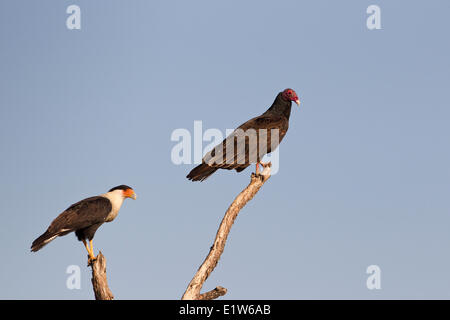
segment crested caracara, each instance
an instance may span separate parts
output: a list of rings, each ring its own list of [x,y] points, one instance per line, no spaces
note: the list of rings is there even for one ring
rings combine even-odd
[[[71,232],[74,232],[79,241],[83,242],[88,252],[90,261],[95,260],[92,241],[97,230],[103,223],[113,221],[118,213],[124,200],[128,198],[136,199],[136,195],[134,191],[131,187],[124,185],[120,185],[109,190],[107,193],[85,199],[73,204],[52,221],[45,233],[32,242],[31,251],[35,252],[39,250],[58,236],[63,236]],[[86,242],[89,241],[89,246]]]

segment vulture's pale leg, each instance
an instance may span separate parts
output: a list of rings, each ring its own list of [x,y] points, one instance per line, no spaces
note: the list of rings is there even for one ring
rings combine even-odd
[[[263,167],[263,171],[265,167],[266,169],[267,166],[271,167],[271,162],[269,162],[265,163],[260,161],[259,164]]]
[[[256,169],[255,172],[257,176],[259,173],[259,162],[257,162],[256,165]]]

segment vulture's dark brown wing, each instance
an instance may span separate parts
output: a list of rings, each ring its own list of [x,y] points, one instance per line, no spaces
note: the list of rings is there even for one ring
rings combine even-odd
[[[235,169],[239,172],[246,168],[249,164],[259,162],[263,156],[276,148],[284,137],[288,129],[288,119],[282,115],[266,114],[254,118],[244,123],[231,133],[222,143],[218,145],[205,155],[203,162],[212,168]]]
[[[52,221],[46,232],[34,241],[32,245],[32,251],[36,251],[38,250],[58,236],[62,236],[74,231],[90,227],[90,226],[103,223],[110,212],[112,208],[111,202],[107,198],[100,196],[96,196],[85,199],[73,204]]]

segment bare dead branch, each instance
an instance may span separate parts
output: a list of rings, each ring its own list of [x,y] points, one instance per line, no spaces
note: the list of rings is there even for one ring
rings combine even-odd
[[[263,165],[264,169],[261,173],[252,173],[250,183],[234,200],[226,212],[217,232],[215,240],[206,258],[189,284],[182,298],[184,300],[214,299],[224,295],[227,291],[224,287],[218,287],[213,290],[203,294],[199,294],[204,283],[216,266],[224,250],[227,238],[230,232],[232,226],[239,212],[255,195],[270,176],[270,163]]]
[[[221,296],[225,295],[227,293],[227,289],[220,286],[219,286],[214,289],[210,291],[199,295],[198,300],[212,300],[216,299]]]
[[[91,279],[96,300],[113,300],[114,296],[109,288],[107,281],[106,270],[106,259],[100,251],[98,255],[94,261],[89,262],[89,264],[92,268],[92,279]]]

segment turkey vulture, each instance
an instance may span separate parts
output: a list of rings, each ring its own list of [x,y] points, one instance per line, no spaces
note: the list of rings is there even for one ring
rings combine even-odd
[[[90,261],[95,260],[92,241],[97,230],[103,223],[113,221],[118,213],[124,200],[128,198],[136,199],[136,195],[134,191],[131,187],[125,185],[121,185],[111,189],[106,193],[85,199],[73,204],[52,221],[46,232],[32,242],[31,250],[35,252],[39,250],[57,237],[66,235],[71,232],[75,232],[78,240],[83,242],[88,252]],[[89,240],[90,248],[88,245],[86,240]]]
[[[259,165],[263,156],[276,148],[284,137],[288,129],[292,101],[300,105],[299,99],[294,90],[288,88],[278,94],[270,108],[261,115],[246,122],[233,131],[229,136],[204,156],[201,164],[194,168],[187,176],[188,179],[194,181],[203,181],[219,169],[235,170],[240,173],[251,164],[255,162],[257,173],[259,170]]]

